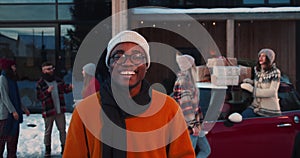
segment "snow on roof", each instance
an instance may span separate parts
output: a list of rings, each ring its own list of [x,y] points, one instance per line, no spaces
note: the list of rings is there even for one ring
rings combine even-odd
[[[300,20],[300,7],[267,7],[245,8],[203,8],[181,9],[160,8],[156,7],[143,7],[139,8],[132,9],[131,16],[136,20],[172,21],[183,20],[187,19],[182,15],[189,15],[194,18],[204,20],[225,20],[229,19],[242,20],[250,20],[248,19],[255,20]]]
[[[300,13],[300,7],[257,7],[255,8],[210,8],[212,9],[206,8],[200,8],[184,9],[180,9],[160,8],[134,8],[133,11],[134,14],[177,14],[175,13],[182,14],[191,14],[210,13],[257,13],[280,13],[285,12],[296,13],[294,12]]]

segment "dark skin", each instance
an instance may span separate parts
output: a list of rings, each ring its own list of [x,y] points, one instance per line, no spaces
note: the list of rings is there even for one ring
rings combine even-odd
[[[128,88],[129,87],[130,92],[130,96],[133,97],[137,95],[140,91],[141,89],[142,81],[145,77],[146,72],[147,68],[146,61],[146,57],[143,61],[143,62],[137,65],[133,63],[132,62],[128,57],[125,62],[121,64],[115,62],[111,60],[110,61],[110,72],[113,82],[124,88]],[[129,56],[136,53],[140,53],[144,56],[146,56],[146,54],[142,47],[134,43],[128,42],[124,42],[126,43],[121,43],[119,44],[113,49],[110,57],[114,56],[117,53],[124,54],[127,56]]]

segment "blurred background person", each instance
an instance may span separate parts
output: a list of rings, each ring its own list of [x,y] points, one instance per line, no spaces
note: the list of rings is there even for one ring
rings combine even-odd
[[[44,119],[45,124],[45,128],[44,141],[46,151],[45,152],[45,157],[51,156],[51,136],[54,120],[59,131],[61,146],[61,154],[64,150],[65,141],[66,137],[66,120],[65,118],[66,106],[64,98],[64,94],[72,91],[73,87],[71,84],[67,84],[60,78],[54,74],[55,67],[52,63],[48,62],[44,62],[42,65],[42,75],[37,83],[36,87],[37,95],[37,99],[41,101],[42,105],[42,115]]]
[[[22,105],[20,97],[19,90],[17,83],[16,63],[12,60],[7,59],[3,59],[0,61],[2,70],[0,78],[0,157],[3,157],[4,148],[6,143],[7,147],[7,158],[16,158],[18,139],[19,139],[20,125],[23,121],[23,110],[28,117],[30,114],[29,110],[24,106]]]
[[[278,91],[280,84],[281,73],[274,62],[275,60],[275,52],[270,49],[266,48],[260,50],[258,54],[258,60],[257,64],[254,68],[255,73],[254,80],[248,78],[243,80],[244,83],[241,84],[241,88],[250,92],[253,93],[253,98],[254,98],[252,103],[246,110],[241,113],[244,118],[262,116],[277,116],[281,114],[278,95]]]
[[[100,85],[98,81],[95,77],[96,65],[93,63],[89,63],[85,65],[84,65],[82,69],[82,74],[84,79],[83,82],[82,97],[85,98],[90,95],[95,93],[100,90]]]
[[[200,119],[203,119],[203,115],[200,108],[199,103],[199,91],[195,84],[195,80],[193,74],[196,74],[196,69],[194,59],[191,55],[180,55],[176,54],[176,60],[180,70],[177,74],[177,79],[174,85],[173,93],[173,97],[179,104],[183,112],[190,134],[191,141],[194,148],[196,151],[196,147],[200,148],[199,152],[196,154],[197,158],[204,158],[208,157],[211,152],[210,145],[205,136],[205,132],[201,130]]]

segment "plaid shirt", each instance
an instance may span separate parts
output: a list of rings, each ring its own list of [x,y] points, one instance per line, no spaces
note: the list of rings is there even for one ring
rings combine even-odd
[[[177,75],[177,79],[174,85],[173,93],[173,97],[179,104],[182,110],[184,115],[188,115],[192,114],[199,115],[201,120],[202,118],[202,113],[198,104],[199,104],[199,92],[195,84],[191,78],[192,77],[188,70],[183,72],[179,72]],[[191,120],[185,120],[188,122],[193,121]]]
[[[41,101],[42,103],[42,115],[44,118],[47,117],[57,114],[54,104],[54,102],[51,96],[51,92],[49,92],[47,91],[49,86],[47,84],[43,78],[40,78],[40,79],[37,83],[36,89],[37,93],[37,99]],[[72,91],[72,89],[70,85],[65,83],[64,81],[57,77],[56,76],[55,80],[57,83],[59,96],[60,104],[60,109],[61,113],[64,113],[66,110],[66,106],[64,98],[64,93],[68,93]]]

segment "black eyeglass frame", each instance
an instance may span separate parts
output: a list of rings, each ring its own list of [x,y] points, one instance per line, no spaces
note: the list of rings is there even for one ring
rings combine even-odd
[[[109,60],[110,64],[114,64],[115,63],[119,65],[123,65],[129,58],[131,60],[129,61],[135,65],[139,65],[143,63],[146,63],[146,55],[143,53],[139,51],[134,51],[134,53],[130,55],[124,54],[126,53],[122,50],[118,50],[114,52],[112,56],[109,57]],[[136,55],[141,55],[139,56],[138,57],[140,58],[139,61],[135,61],[137,60],[133,59],[138,56],[135,56]],[[117,56],[118,55],[120,56]],[[121,59],[123,60],[120,60]]]

